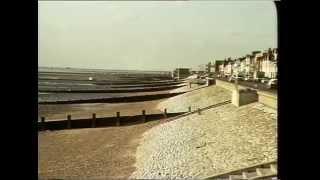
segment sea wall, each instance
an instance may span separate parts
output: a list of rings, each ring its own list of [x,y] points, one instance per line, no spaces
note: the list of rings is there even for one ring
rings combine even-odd
[[[192,111],[199,108],[203,108],[229,100],[231,100],[231,93],[227,90],[221,87],[212,85],[210,86],[201,88],[176,96],[170,98],[165,100],[157,105],[158,109],[162,109],[167,108],[169,112],[179,112],[184,111],[190,107]]]
[[[257,95],[257,99],[255,93],[252,91],[246,91],[248,92],[242,91],[245,93],[240,93],[241,97],[237,97],[240,95],[238,94],[233,94],[233,98],[235,98],[233,101],[235,102],[236,100],[239,101],[238,104],[239,106],[249,103],[257,101],[265,105],[274,109],[277,109],[277,94],[270,93],[265,91],[258,90],[256,91]],[[234,92],[235,91],[235,87],[233,83],[228,83],[230,82],[223,81],[216,79],[216,86],[218,86],[230,91]],[[249,88],[239,85],[238,86],[240,90],[247,89]],[[235,104],[237,103],[232,103]],[[240,101],[241,99],[241,103]]]
[[[231,83],[230,83],[216,79],[216,86],[217,86],[221,87],[230,91],[233,91],[235,89],[233,84]]]
[[[215,82],[216,86],[218,86],[226,89],[230,91],[233,91],[235,89],[235,85],[232,83],[231,83],[224,81],[216,79]],[[247,89],[247,87],[239,85],[238,84],[238,88],[241,89]]]
[[[274,109],[277,109],[278,103],[277,99],[277,95],[276,94],[272,94],[264,91],[258,91],[258,102],[263,104]]]
[[[232,95],[232,104],[233,104],[238,107],[258,101],[258,96],[257,91],[248,89],[246,90],[240,89],[242,90],[236,91],[238,90],[233,90]]]

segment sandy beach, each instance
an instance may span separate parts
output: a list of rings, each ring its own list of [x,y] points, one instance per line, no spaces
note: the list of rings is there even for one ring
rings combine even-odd
[[[51,131],[39,132],[38,140],[39,144],[39,152],[38,159],[39,167],[38,171],[39,177],[43,179],[52,178],[80,178],[89,179],[99,178],[103,179],[128,178],[134,171],[135,155],[136,149],[139,144],[139,140],[145,131],[159,124],[159,120],[138,125],[118,127],[96,128],[89,129],[71,130]]]

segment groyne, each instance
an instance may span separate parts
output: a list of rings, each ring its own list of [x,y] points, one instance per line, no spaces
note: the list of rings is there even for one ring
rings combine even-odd
[[[187,85],[172,85],[170,86],[151,87],[145,88],[146,87],[134,88],[117,88],[111,89],[113,88],[105,89],[39,89],[39,92],[52,93],[120,93],[139,92],[148,92],[157,91],[170,90],[182,87]]]
[[[177,93],[167,93],[155,94],[147,95],[133,96],[113,97],[108,98],[90,99],[81,99],[77,100],[57,101],[46,101],[38,102],[38,104],[72,104],[91,103],[114,103],[133,102],[147,101],[159,99],[172,97],[178,95],[185,93],[186,92],[179,92]]]
[[[171,113],[166,113],[166,110],[164,113],[154,114],[147,114],[145,110],[142,110],[142,111],[141,115],[127,116],[121,116],[120,112],[116,112],[116,116],[112,117],[99,117],[98,119],[94,113],[91,118],[76,119],[72,119],[72,115],[68,115],[66,119],[62,120],[50,120],[46,121],[44,117],[42,117],[40,122],[38,122],[38,129],[39,131],[48,130],[59,130],[66,129],[89,128],[103,127],[112,126],[123,126],[132,125],[152,121],[174,117],[185,113],[187,112]]]

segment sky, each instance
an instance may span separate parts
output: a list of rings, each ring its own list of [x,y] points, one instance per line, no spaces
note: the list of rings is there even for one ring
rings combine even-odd
[[[151,70],[172,70],[176,68],[197,68],[201,65],[217,59],[223,59],[228,57],[235,58],[249,54],[255,50],[263,50],[277,47],[277,17],[275,5],[272,1],[151,1],[75,1],[39,1],[38,26],[38,62],[39,66],[105,69]]]

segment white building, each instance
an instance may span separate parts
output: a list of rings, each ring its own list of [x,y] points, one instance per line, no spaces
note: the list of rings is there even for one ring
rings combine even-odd
[[[251,76],[255,79],[266,77],[267,78],[276,78],[277,76],[277,70],[278,52],[276,48],[274,49],[269,48],[269,49],[263,52],[259,51],[253,51],[251,55],[249,54],[236,60],[232,60],[230,58],[223,60],[216,61],[213,63],[214,68],[209,70],[211,71],[209,72],[215,72],[218,74],[225,76],[229,76],[233,74],[235,70],[233,66],[235,62],[236,61],[238,61],[240,66],[237,70],[239,73],[239,75],[247,76]]]
[[[261,71],[264,72],[264,76],[268,78],[276,78],[277,76],[277,51],[276,49],[270,50],[272,49],[268,49],[263,55],[261,63]]]
[[[233,72],[233,67],[234,61],[230,60],[232,59],[230,58],[229,57],[227,61],[225,61],[224,71],[224,75],[227,76],[231,76]]]
[[[244,61],[245,65],[245,69],[244,67],[245,71],[244,69],[245,76],[253,76],[254,72],[254,62],[253,64],[254,60],[254,56],[248,54],[248,56],[247,54]]]
[[[263,72],[261,70],[261,62],[263,54],[261,51],[255,51],[253,52],[252,53],[252,57],[251,62],[252,60],[253,74],[253,78],[255,79],[260,78],[264,76]]]
[[[238,59],[240,65],[239,70],[239,75],[245,76],[246,74],[246,64],[245,57],[242,57]]]
[[[218,66],[219,73],[220,75],[224,75],[224,63],[220,64]]]

